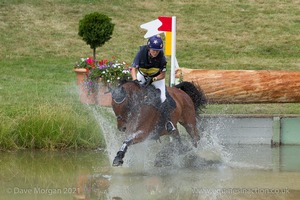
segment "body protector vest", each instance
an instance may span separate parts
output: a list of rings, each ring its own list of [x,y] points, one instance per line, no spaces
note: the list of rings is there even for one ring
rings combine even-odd
[[[161,51],[155,58],[151,58],[148,53],[148,48],[146,45],[140,47],[140,52],[139,70],[142,75],[147,76],[153,77],[158,75],[164,67],[162,64],[163,53]]]

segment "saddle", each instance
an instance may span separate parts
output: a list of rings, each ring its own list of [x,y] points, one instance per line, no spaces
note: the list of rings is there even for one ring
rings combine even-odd
[[[161,104],[160,94],[160,90],[155,88],[154,86],[150,85],[146,87],[147,89],[147,94],[145,98],[145,102],[147,105],[151,105],[159,110],[163,112],[166,112],[165,108],[169,108],[169,111],[167,112],[171,112],[174,109],[176,108],[176,103],[174,99],[172,97],[166,89],[166,101],[162,103]]]

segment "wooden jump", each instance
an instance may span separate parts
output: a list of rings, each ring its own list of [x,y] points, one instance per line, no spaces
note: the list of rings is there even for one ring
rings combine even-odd
[[[205,93],[210,103],[300,103],[300,71],[268,70],[210,70],[194,69],[180,68],[176,70],[176,78],[182,77],[184,81],[188,81],[196,83]]]

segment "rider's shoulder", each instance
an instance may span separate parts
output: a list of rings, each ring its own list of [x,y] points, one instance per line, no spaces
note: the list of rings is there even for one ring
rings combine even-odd
[[[147,45],[143,45],[141,46],[140,47],[140,51],[147,50]]]

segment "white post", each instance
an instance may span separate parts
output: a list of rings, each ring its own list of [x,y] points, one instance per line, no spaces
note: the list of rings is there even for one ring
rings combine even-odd
[[[171,63],[170,80],[170,85],[171,87],[175,85],[175,76],[176,60],[176,16],[172,16],[172,46],[171,53],[172,51],[171,59]]]

